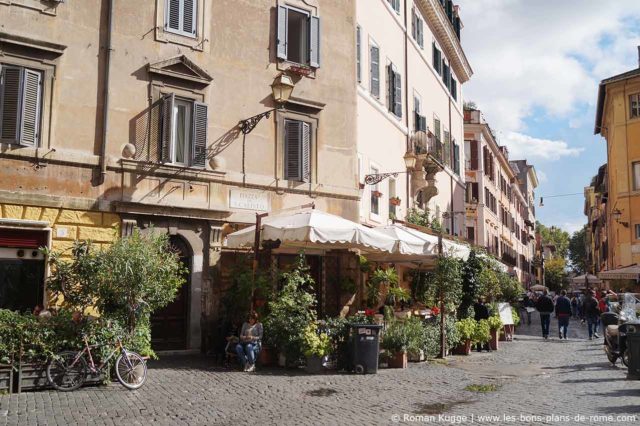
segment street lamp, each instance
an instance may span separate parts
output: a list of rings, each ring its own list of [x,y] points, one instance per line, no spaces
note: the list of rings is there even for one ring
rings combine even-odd
[[[387,173],[371,174],[365,175],[364,182],[368,185],[374,185],[389,177],[393,177],[395,178],[400,174],[408,173],[414,169],[416,165],[417,161],[416,155],[412,152],[408,152],[402,157],[405,163],[406,171],[393,172]]]
[[[279,106],[283,106],[289,99],[295,86],[290,76],[281,73],[273,82],[271,85],[273,99]],[[242,132],[245,135],[252,131],[262,118],[269,118],[270,114],[277,109],[274,108],[249,118],[240,121],[239,125]]]
[[[622,212],[618,209],[614,209],[612,212],[612,218],[618,223],[626,227],[629,227],[629,223],[625,221],[621,221],[622,216]]]

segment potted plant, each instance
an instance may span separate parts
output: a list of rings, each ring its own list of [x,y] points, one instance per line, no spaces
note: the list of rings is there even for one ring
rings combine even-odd
[[[305,330],[304,334],[303,349],[306,360],[306,370],[308,373],[315,374],[319,373],[323,370],[323,366],[327,359],[331,346],[331,342],[329,337],[326,333],[318,332],[318,328],[316,324],[312,322]]]
[[[390,205],[396,206],[400,206],[401,204],[401,199],[397,196],[393,196],[395,197],[391,197],[389,200]]]
[[[372,196],[376,198],[381,198],[383,194],[380,191],[376,190],[372,190],[371,193]]]
[[[378,306],[380,300],[381,286],[386,285],[390,287],[397,287],[399,279],[395,268],[392,267],[385,270],[385,269],[378,268],[372,273],[367,286],[367,300],[368,306],[374,308]]]
[[[460,338],[460,342],[456,350],[457,353],[463,355],[470,355],[471,347],[476,327],[476,321],[472,318],[465,318],[456,322],[456,328],[458,332]]]
[[[407,364],[408,360],[407,351],[410,342],[409,341],[408,334],[403,322],[399,320],[392,319],[389,326],[388,326],[383,335],[381,346],[388,352],[388,364],[389,368],[407,368]]]
[[[490,341],[491,337],[491,330],[489,325],[488,320],[482,319],[484,320],[477,321],[475,327],[472,339],[473,343],[483,345]]]
[[[386,298],[386,304],[390,306],[394,306],[395,309],[398,309],[398,305],[404,303],[408,302],[410,299],[410,295],[409,291],[400,287],[396,284],[389,287]]]
[[[498,350],[499,332],[503,328],[503,324],[499,316],[492,315],[487,321],[490,329],[490,346],[492,350]]]

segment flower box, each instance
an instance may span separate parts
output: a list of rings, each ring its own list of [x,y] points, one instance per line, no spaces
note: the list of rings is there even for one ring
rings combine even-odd
[[[371,195],[376,198],[381,198],[383,194],[382,193],[382,192],[375,190],[371,192]]]
[[[318,374],[324,372],[324,364],[326,361],[326,356],[321,357],[317,356],[311,356],[306,358],[306,364],[305,371],[310,374]]]
[[[490,345],[491,350],[495,350],[494,351],[499,349],[499,330],[497,329],[495,330],[491,330],[490,335],[491,333],[491,339],[489,343]]]
[[[459,344],[455,349],[455,354],[462,355],[470,355],[471,352],[472,342],[471,340],[466,340],[463,342],[459,343]]]
[[[13,372],[14,370],[12,365],[6,365],[2,364],[0,367],[0,394],[5,393],[13,393],[13,384],[14,376]]]
[[[406,351],[401,352],[397,352],[392,355],[388,359],[388,368],[407,368],[408,362],[408,356]]]
[[[398,197],[391,197],[389,200],[390,205],[396,206],[400,206],[401,204],[401,199]]]
[[[17,392],[21,393],[25,391],[42,390],[51,388],[47,378],[46,371],[47,363],[20,363],[17,374]],[[109,377],[107,371],[96,374],[87,371],[87,375],[84,382],[84,385],[98,385],[104,383],[105,378]]]
[[[288,69],[288,71],[301,76],[306,76],[310,75],[312,71],[310,67],[291,65]]]

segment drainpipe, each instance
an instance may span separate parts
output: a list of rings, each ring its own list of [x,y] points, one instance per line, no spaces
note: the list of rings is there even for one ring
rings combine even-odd
[[[450,218],[450,225],[451,223],[450,234],[455,236],[455,214],[452,214],[455,210],[454,201],[454,180],[453,176],[450,176],[450,189],[451,195],[450,193],[451,209],[452,213]],[[451,107],[451,98],[452,97],[448,96],[448,125],[450,136],[449,157],[452,159],[451,150],[453,143],[452,132]]]
[[[102,133],[99,164],[100,168],[100,172],[99,183],[104,183],[107,170],[106,147],[107,149],[108,133],[109,105],[109,93],[110,67],[112,47],[112,39],[111,41],[113,17],[114,0],[108,0],[108,18],[106,40],[106,51],[104,71],[105,81],[104,79],[103,98],[103,108]]]
[[[405,123],[407,128],[406,143],[406,152],[409,152],[411,145],[410,138],[409,115],[409,96],[408,92],[409,86],[408,53],[408,39],[409,35],[407,30],[408,26],[408,5],[407,7],[408,0],[404,0],[404,23],[405,27],[404,36],[404,62],[405,78],[404,78],[406,90],[405,91],[405,106],[406,104]],[[410,198],[410,177],[411,173],[409,171],[406,175],[406,198],[407,214],[411,207]]]

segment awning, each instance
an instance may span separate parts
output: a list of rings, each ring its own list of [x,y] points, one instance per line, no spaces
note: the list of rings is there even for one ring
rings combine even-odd
[[[314,209],[277,214],[263,218],[261,229],[261,241],[274,241],[278,240],[284,245],[289,245],[297,247],[321,247],[333,246],[329,248],[357,248],[368,251],[393,253],[396,248],[396,241],[387,235],[344,218]],[[226,246],[232,248],[252,247],[255,239],[255,225],[227,235]]]
[[[489,255],[484,253],[480,253],[479,252],[478,257],[488,261],[491,262],[494,267],[498,270],[502,272],[507,273],[508,271],[508,267],[503,263],[492,256]]]
[[[576,284],[597,284],[601,283],[601,280],[597,277],[591,274],[582,274],[584,275],[577,276],[573,278],[572,277],[572,282]]]
[[[636,265],[632,265],[626,267],[610,270],[600,272],[598,275],[600,279],[609,280],[623,279],[627,279],[638,280],[640,277],[640,266]]]

